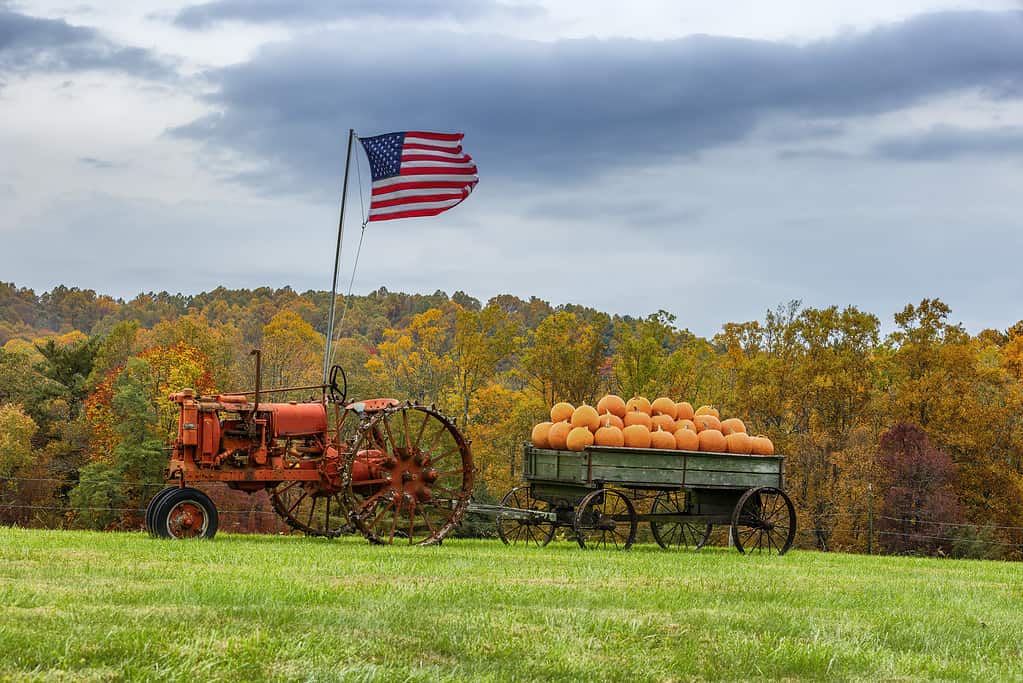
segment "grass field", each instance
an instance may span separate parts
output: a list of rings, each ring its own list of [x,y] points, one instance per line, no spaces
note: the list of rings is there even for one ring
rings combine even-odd
[[[141,534],[35,531],[0,528],[0,679],[353,680],[580,680],[679,681],[699,679],[966,679],[992,681],[1023,679],[1023,564],[874,557],[798,552],[782,557],[751,557],[718,548],[679,554],[641,545],[628,552],[583,551],[566,543],[540,550],[508,548],[495,541],[448,541],[440,548],[374,547],[357,538],[329,541],[297,537],[221,536],[211,542],[159,542]]]

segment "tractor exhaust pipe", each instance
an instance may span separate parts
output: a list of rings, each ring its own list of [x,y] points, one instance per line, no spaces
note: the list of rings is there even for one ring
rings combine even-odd
[[[254,404],[252,414],[252,419],[255,420],[255,415],[258,410],[261,391],[261,351],[258,349],[253,349],[249,354],[255,356],[255,389]]]

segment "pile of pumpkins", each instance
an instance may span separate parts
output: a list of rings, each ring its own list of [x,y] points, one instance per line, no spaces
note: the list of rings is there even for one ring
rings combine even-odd
[[[538,424],[532,430],[531,440],[534,447],[560,450],[581,451],[591,445],[617,447],[694,451],[766,456],[774,454],[774,445],[768,437],[747,435],[744,423],[738,418],[721,419],[717,409],[706,405],[696,409],[688,402],[676,402],[664,396],[651,401],[643,397],[635,397],[627,401],[616,395],[606,395],[594,406],[584,405],[577,407],[565,402],[556,403],[550,410],[551,421]]]

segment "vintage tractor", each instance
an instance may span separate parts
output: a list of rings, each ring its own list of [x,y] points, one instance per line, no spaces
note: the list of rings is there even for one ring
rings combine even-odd
[[[433,407],[386,398],[348,402],[346,377],[339,366],[332,367],[327,385],[260,389],[260,355],[256,350],[256,390],[199,397],[188,388],[169,396],[180,408],[178,430],[165,476],[169,486],[158,493],[147,506],[146,525],[153,535],[169,538],[213,537],[219,524],[216,507],[205,493],[191,485],[204,482],[222,482],[233,489],[249,492],[268,490],[275,512],[295,529],[309,535],[336,537],[346,530],[358,530],[374,543],[437,544],[456,526],[468,508],[473,482],[473,465],[470,446],[453,422]],[[304,402],[264,402],[263,396],[310,390],[319,391],[320,395]],[[328,408],[333,415],[333,428],[329,425]]]

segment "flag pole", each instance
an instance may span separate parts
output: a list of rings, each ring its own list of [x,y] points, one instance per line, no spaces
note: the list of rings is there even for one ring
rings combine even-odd
[[[337,242],[336,246],[328,321],[326,336],[325,352],[323,364],[323,383],[326,384],[328,380],[329,367],[336,305],[336,295],[343,236],[344,219],[352,146],[355,135],[354,130],[350,128],[347,145],[346,160],[341,197],[341,203]]]

